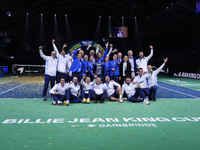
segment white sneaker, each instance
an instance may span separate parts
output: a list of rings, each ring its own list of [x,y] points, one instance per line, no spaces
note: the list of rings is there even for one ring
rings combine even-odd
[[[58,104],[54,101],[52,101],[52,105],[55,105]]]
[[[149,101],[148,97],[146,97],[146,100]]]
[[[123,99],[122,98],[119,99],[121,104],[122,102],[123,104]]]
[[[69,106],[70,103],[68,99],[65,103],[66,106]]]
[[[148,100],[144,99],[143,103],[147,105],[151,104],[149,103]]]
[[[59,106],[63,103],[61,101],[57,101],[57,102]]]

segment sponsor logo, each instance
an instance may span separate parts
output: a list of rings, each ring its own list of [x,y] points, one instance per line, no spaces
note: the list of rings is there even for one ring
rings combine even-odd
[[[147,118],[148,117],[135,118],[133,117],[129,118],[125,118],[125,117],[121,119],[115,118],[75,118],[72,120],[68,120],[64,118],[50,119],[38,119],[34,120],[30,119],[7,119],[2,122],[2,124],[46,124],[52,124],[56,123],[67,124],[71,124],[70,126],[74,128],[77,128],[81,126],[82,125],[88,125],[86,126],[90,128],[99,127],[157,127],[156,122],[173,122],[171,121],[180,122],[187,122],[185,121],[194,122],[198,122],[200,121],[200,117],[175,117],[168,119],[170,118],[161,117],[151,118],[153,117]]]

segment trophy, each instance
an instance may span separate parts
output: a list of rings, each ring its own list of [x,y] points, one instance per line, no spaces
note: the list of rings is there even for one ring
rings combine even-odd
[[[97,70],[96,74],[99,75],[103,74],[102,73],[102,70],[101,63],[96,63]]]

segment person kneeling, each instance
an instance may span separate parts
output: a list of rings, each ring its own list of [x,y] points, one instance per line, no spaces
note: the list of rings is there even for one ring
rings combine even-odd
[[[79,78],[75,77],[73,78],[73,82],[70,84],[69,89],[66,96],[67,101],[65,101],[65,105],[67,106],[71,103],[78,103],[82,101],[79,97],[80,85],[78,83],[78,79]]]
[[[104,84],[101,83],[101,78],[98,77],[96,80],[96,84],[93,85],[92,98],[94,99],[94,103],[95,103],[99,102],[96,100],[100,100],[100,103],[104,103],[105,100],[107,96],[106,88],[105,88]]]
[[[148,105],[150,104],[146,98],[145,100],[145,95],[141,89],[139,84],[135,85],[131,82],[131,78],[126,78],[126,83],[123,84],[122,89],[122,94],[123,96],[124,92],[127,94],[128,98],[129,101],[136,102],[143,102],[143,103]],[[139,95],[142,99],[138,99]]]
[[[95,78],[93,82],[90,82],[90,77],[86,77],[84,74],[83,77],[81,81],[81,84],[83,88],[81,91],[82,103],[88,103],[89,105],[92,93],[92,87],[96,82],[97,75],[94,75],[94,79]],[[84,81],[85,78],[85,83]]]
[[[62,101],[66,100],[66,94],[67,96],[66,91],[69,87],[71,85],[67,83],[65,83],[65,78],[60,78],[60,83],[56,84],[49,92],[51,95],[52,93],[52,97],[54,101],[52,101],[52,105],[57,105],[55,104],[61,105],[63,102]]]
[[[110,81],[110,77],[109,76],[105,76],[105,81],[104,85],[106,89],[108,96],[109,97],[111,101],[117,101],[122,103],[123,101],[122,96],[121,85],[114,81]],[[114,87],[115,86],[117,87],[116,91]]]

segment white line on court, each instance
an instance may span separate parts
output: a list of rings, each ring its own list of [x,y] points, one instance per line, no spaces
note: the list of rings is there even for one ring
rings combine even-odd
[[[0,93],[0,95],[10,91],[24,85],[26,84],[22,84],[20,85],[19,85],[15,87],[5,91]]]
[[[157,82],[159,82],[167,84],[176,86],[188,89],[193,90],[200,92],[200,90],[193,89],[181,86],[173,84],[160,81]],[[193,84],[192,83],[192,85],[193,85]]]
[[[172,91],[185,95],[199,99],[200,98],[189,94],[185,94],[185,93],[174,90],[164,87],[160,86],[158,87],[162,88]]]

